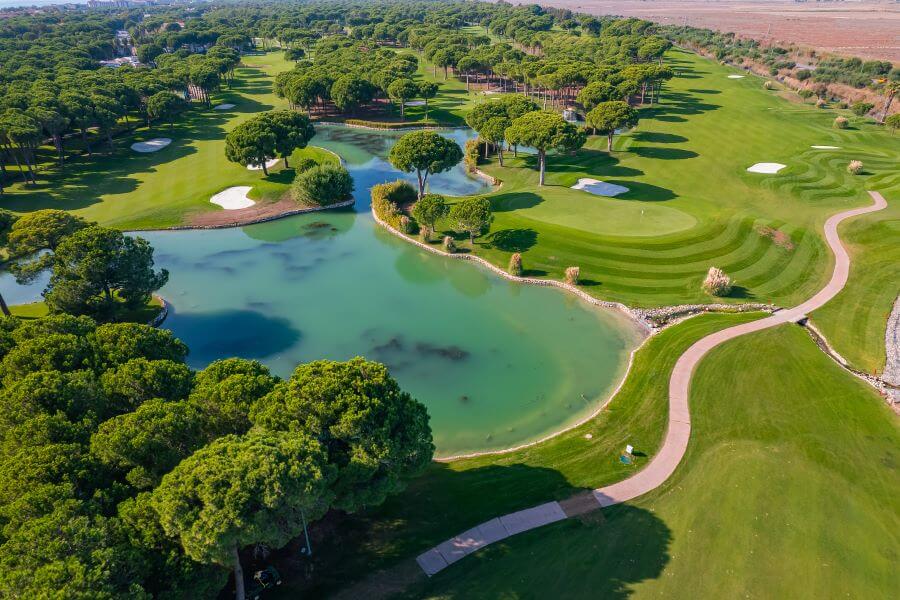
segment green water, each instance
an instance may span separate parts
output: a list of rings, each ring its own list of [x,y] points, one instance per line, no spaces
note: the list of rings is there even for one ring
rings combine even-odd
[[[355,209],[306,215],[239,229],[142,233],[156,248],[157,264],[170,269],[170,281],[161,292],[175,307],[164,325],[191,347],[190,364],[198,369],[214,359],[235,355],[261,360],[280,376],[288,376],[297,363],[323,358],[343,360],[358,355],[386,363],[403,388],[428,406],[439,456],[502,448],[539,438],[589,413],[606,397],[622,375],[628,354],[639,339],[632,325],[619,313],[588,306],[559,290],[514,284],[471,264],[431,255],[378,228],[369,213],[368,190],[373,183],[395,179],[399,175],[382,159],[396,135],[322,127],[314,142],[345,156],[357,186]],[[483,185],[458,170],[434,179],[431,191],[458,194],[476,193]],[[466,132],[447,133],[463,143]]]

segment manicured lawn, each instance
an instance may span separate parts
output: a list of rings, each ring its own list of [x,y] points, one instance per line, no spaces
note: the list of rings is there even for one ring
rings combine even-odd
[[[760,316],[745,314],[711,314],[692,318],[650,339],[638,353],[625,385],[605,410],[594,420],[546,442],[518,452],[442,463],[433,463],[422,476],[411,481],[408,489],[372,511],[349,517],[337,523],[328,521],[316,525],[313,530],[315,549],[314,567],[316,592],[323,592],[360,578],[376,569],[411,556],[486,519],[552,499],[563,499],[578,491],[620,480],[645,464],[659,446],[665,426],[668,376],[678,356],[694,341],[715,330]],[[626,467],[617,459],[628,443],[647,456],[637,458],[636,466]],[[279,569],[286,573],[298,571],[296,547],[283,552]],[[295,597],[309,583],[288,579],[279,597]]]
[[[605,522],[571,520],[531,532],[467,558],[431,579],[426,590],[414,590],[410,598],[556,598],[562,589],[570,598],[821,598],[826,597],[887,598],[896,596],[896,550],[900,544],[900,479],[896,470],[900,433],[896,419],[870,387],[842,371],[816,348],[805,331],[795,326],[785,326],[733,341],[714,351],[699,367],[692,388],[693,435],[686,459],[666,485],[636,502],[604,511]]]
[[[149,323],[159,312],[162,308],[162,304],[156,297],[151,297],[147,304],[137,309],[131,310],[123,310],[119,312],[115,320],[121,322]],[[40,318],[48,315],[48,310],[45,302],[35,302],[33,303],[9,306],[10,311],[12,315],[24,319],[31,319]]]
[[[833,129],[834,116],[850,113],[791,102],[763,88],[761,78],[727,79],[731,69],[676,49],[667,59],[680,75],[665,85],[660,106],[642,108],[642,121],[634,131],[617,136],[613,154],[605,152],[605,137],[591,137],[585,149],[572,156],[550,156],[546,187],[538,187],[535,157],[507,153],[506,166],[501,169],[494,158],[484,169],[504,182],[500,189],[489,195],[496,213],[489,233],[476,242],[475,252],[505,269],[511,252],[522,252],[526,275],[562,279],[566,266],[580,266],[583,287],[589,294],[639,307],[714,301],[699,290],[708,267],[719,267],[736,280],[735,291],[724,302],[773,302],[785,306],[797,303],[821,287],[830,272],[831,257],[821,240],[821,226],[829,214],[871,202],[865,190],[881,190],[892,207],[846,228],[858,256],[850,286],[835,303],[815,315],[825,332],[835,332],[835,346],[863,369],[883,367],[884,316],[897,292],[896,286],[878,284],[900,279],[900,262],[897,258],[898,209],[894,203],[900,192],[900,139],[871,123],[854,118],[850,130]],[[628,187],[630,191],[613,199],[568,189],[584,176]],[[745,169],[756,162],[779,162],[788,166],[777,175],[749,174]],[[862,176],[849,176],[845,167],[851,159],[862,159],[867,169]],[[813,144],[839,146],[836,150],[812,149]]]
[[[235,125],[257,112],[287,106],[271,92],[272,75],[291,67],[278,52],[245,56],[232,89],[224,88],[213,97],[213,106],[223,103],[234,103],[236,108],[225,111],[210,110],[198,104],[174,126],[155,124],[152,129],[140,128],[134,135],[117,139],[115,154],[72,158],[62,170],[52,167],[40,175],[36,187],[13,186],[0,200],[0,207],[22,212],[45,208],[65,209],[102,224],[125,229],[161,228],[182,224],[191,213],[220,209],[208,201],[212,195],[230,186],[241,185],[255,186],[251,196],[259,200],[276,200],[283,194],[293,177],[293,171],[278,173],[279,165],[267,179],[260,171],[251,171],[226,159],[224,153],[224,137]],[[156,153],[141,154],[130,150],[131,143],[158,137],[172,138],[172,144]],[[321,150],[309,148],[294,155],[294,161],[302,156],[325,157]]]

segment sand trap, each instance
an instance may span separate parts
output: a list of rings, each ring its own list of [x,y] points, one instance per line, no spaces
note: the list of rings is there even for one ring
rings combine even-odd
[[[422,100],[417,100],[413,101],[405,102],[404,105],[408,107],[420,106],[424,106],[426,101]]]
[[[774,174],[787,166],[779,163],[771,163],[765,162],[763,163],[757,163],[746,169],[749,172],[767,174]]]
[[[572,186],[572,189],[582,190],[592,194],[610,197],[618,195],[630,191],[627,187],[612,184],[589,178],[580,178],[576,184]]]
[[[270,169],[278,163],[282,159],[276,158],[268,160],[265,164],[266,169]],[[247,170],[262,170],[262,166],[253,164],[247,166]]]
[[[730,79],[740,79],[746,77],[743,75],[728,75],[727,77]]]
[[[210,200],[211,203],[216,204],[227,210],[234,210],[246,208],[252,206],[256,203],[246,196],[251,191],[251,186],[237,186],[228,188],[214,195]]]
[[[237,105],[229,103],[224,103],[214,107],[214,110],[228,110],[233,108]]]
[[[171,144],[172,140],[168,138],[156,138],[143,142],[138,142],[131,145],[132,150],[143,153],[147,153],[156,152]]]
[[[841,148],[837,146],[825,145],[812,145],[811,148],[816,149],[830,150],[835,149],[839,149]]]

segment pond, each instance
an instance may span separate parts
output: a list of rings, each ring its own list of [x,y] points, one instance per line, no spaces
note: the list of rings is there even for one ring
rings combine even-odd
[[[297,363],[323,358],[342,360],[358,355],[387,364],[404,389],[427,405],[439,456],[503,448],[540,438],[590,413],[605,399],[623,375],[629,353],[641,336],[623,314],[591,307],[560,290],[522,285],[504,280],[471,263],[434,256],[378,228],[369,212],[369,186],[398,178],[399,174],[384,159],[397,134],[321,126],[313,143],[343,155],[356,183],[355,209],[304,215],[237,229],[140,233],[154,245],[157,264],[170,270],[170,281],[160,292],[174,307],[164,325],[190,346],[189,364],[200,369],[214,359],[235,355],[262,360],[279,376],[288,377]],[[455,195],[477,193],[484,184],[467,176],[461,168],[432,178],[431,191]],[[469,135],[465,130],[445,133],[462,144]]]

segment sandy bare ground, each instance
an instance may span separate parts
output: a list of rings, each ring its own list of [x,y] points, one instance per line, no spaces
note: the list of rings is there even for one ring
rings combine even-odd
[[[284,217],[311,212],[347,207],[353,204],[353,199],[347,201],[325,206],[302,206],[288,197],[274,202],[261,202],[247,208],[231,210],[220,210],[197,213],[187,219],[187,224],[179,228],[223,228],[240,226],[269,221]]]
[[[541,0],[540,4],[567,8],[579,12],[637,17],[665,24],[686,24],[692,26],[734,32],[744,36],[777,43],[794,43],[841,54],[900,62],[900,3],[889,0],[871,0],[797,3],[783,0],[623,0]]]

